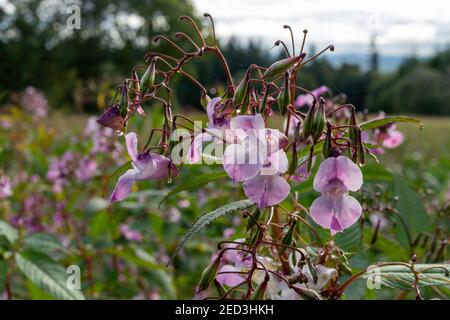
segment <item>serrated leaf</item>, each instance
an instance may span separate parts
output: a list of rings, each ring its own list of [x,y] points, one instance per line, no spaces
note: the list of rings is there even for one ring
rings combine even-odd
[[[12,244],[17,240],[18,236],[18,231],[9,224],[6,222],[2,220],[0,220],[0,235],[1,235],[5,236],[8,241]]]
[[[408,266],[397,265],[379,266],[374,265],[367,268],[367,272],[363,276],[363,278],[368,279],[373,282],[380,281],[380,284],[391,288],[400,289],[412,289],[415,279],[414,275]],[[415,269],[418,273],[419,280],[418,283],[418,287],[435,286],[450,286],[450,276],[447,275],[450,270],[449,264],[416,264]]]
[[[242,200],[224,205],[211,212],[205,214],[199,217],[193,224],[181,241],[173,254],[172,259],[179,254],[181,250],[184,246],[187,241],[191,239],[194,235],[207,225],[218,218],[224,216],[224,215],[233,213],[237,211],[246,209],[254,205],[253,201],[246,199],[248,200]]]
[[[361,234],[361,227],[359,223],[355,223],[354,225],[340,233],[336,234],[335,241],[338,247],[347,252],[356,252],[359,248],[361,244],[362,235]]]
[[[159,209],[162,203],[171,197],[183,191],[195,189],[205,185],[210,182],[218,180],[227,177],[227,173],[223,171],[219,172],[208,173],[194,179],[192,179],[176,187],[171,191],[162,199],[158,205]]]
[[[84,300],[85,298],[80,290],[73,289],[69,289],[66,284],[68,275],[63,267],[44,254],[34,251],[29,250],[16,253],[15,258],[16,264],[26,277],[40,288],[48,292],[57,299],[72,300]]]
[[[404,116],[386,116],[386,117],[379,119],[374,119],[364,122],[359,125],[362,130],[367,130],[377,128],[384,125],[391,123],[415,123],[419,124],[423,126],[422,122],[420,120]]]
[[[44,233],[35,233],[26,236],[23,240],[24,242],[25,249],[33,250],[40,252],[44,254],[49,254],[53,252],[58,252],[66,254],[68,253],[68,249],[64,247],[58,239],[51,235]]]

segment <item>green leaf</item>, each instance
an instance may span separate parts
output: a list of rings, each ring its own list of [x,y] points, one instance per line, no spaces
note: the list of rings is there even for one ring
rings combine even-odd
[[[18,231],[9,224],[6,222],[2,220],[0,220],[0,235],[1,235],[5,236],[8,241],[12,244],[17,240],[18,236]]]
[[[431,222],[429,216],[428,216],[420,198],[416,192],[401,176],[395,175],[394,178],[394,193],[398,198],[396,208],[406,223],[408,227],[412,237],[421,232],[431,231]],[[407,235],[402,223],[398,217],[396,217],[397,232],[396,234],[398,239],[402,244],[407,245],[408,241]]]
[[[67,248],[64,247],[58,239],[51,235],[44,233],[35,233],[33,234],[27,235],[24,239],[25,250],[26,249],[37,251],[46,254],[57,252],[67,254],[68,252]]]
[[[338,247],[347,252],[356,252],[359,248],[361,244],[362,237],[361,232],[361,227],[359,223],[355,223],[354,225],[340,233],[336,234],[335,241]]]
[[[423,124],[420,120],[404,116],[389,116],[379,119],[375,119],[369,120],[359,125],[362,130],[367,130],[377,128],[384,125],[391,123],[415,123],[420,124],[423,128]]]
[[[171,197],[183,191],[189,190],[196,189],[209,183],[209,182],[221,179],[227,177],[227,173],[223,171],[219,172],[208,173],[194,179],[192,179],[176,187],[165,196],[160,202],[158,206],[159,209],[161,205],[162,205],[162,203]]]
[[[199,217],[193,224],[181,241],[173,254],[172,259],[179,254],[181,250],[184,246],[187,241],[191,239],[194,235],[211,222],[224,215],[233,213],[237,211],[246,209],[254,205],[254,202],[248,200],[242,200],[224,205],[211,212],[205,214]]]
[[[373,282],[379,280],[382,285],[392,288],[399,289],[412,289],[415,279],[414,275],[408,266],[397,265],[379,266],[374,265],[369,267],[363,277],[363,278],[368,279]],[[416,264],[415,269],[418,273],[419,280],[418,283],[418,287],[435,286],[450,286],[449,264]]]
[[[57,299],[72,300],[84,300],[85,298],[80,290],[73,289],[69,289],[66,284],[68,275],[63,267],[44,254],[35,251],[27,250],[16,254],[15,257],[16,264],[26,277],[36,285],[42,289],[48,292]]]

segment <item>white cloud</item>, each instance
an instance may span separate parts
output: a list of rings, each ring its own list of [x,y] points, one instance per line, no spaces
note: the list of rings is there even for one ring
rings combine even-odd
[[[302,34],[301,30],[306,28],[310,31],[309,40],[319,44],[335,43],[337,49],[342,48],[360,50],[368,45],[372,33],[377,33],[380,50],[398,54],[408,54],[414,45],[417,54],[427,54],[437,44],[450,40],[450,35],[442,39],[443,30],[450,30],[450,1],[438,0],[429,0],[425,2],[420,0],[380,0],[376,1],[348,0],[234,0],[193,0],[199,12],[209,12],[215,19],[218,36],[224,38],[235,36],[243,39],[256,38],[262,39],[269,46],[276,40],[280,38],[284,40],[289,39],[287,32],[282,28],[282,24],[288,24],[295,29],[298,39]]]

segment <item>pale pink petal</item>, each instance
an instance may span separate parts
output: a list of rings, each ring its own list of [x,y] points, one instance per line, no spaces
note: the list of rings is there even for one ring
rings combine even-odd
[[[289,164],[287,156],[284,150],[281,149],[276,152],[271,154],[266,161],[260,172],[261,175],[274,175],[282,173],[284,173],[288,170]]]
[[[230,177],[235,181],[244,181],[252,178],[256,176],[262,166],[262,160],[261,160],[257,150],[252,145],[230,144],[225,150],[223,157],[223,163],[224,169]]]
[[[232,287],[237,285],[241,283],[246,279],[238,273],[225,273],[223,274],[218,274],[216,278],[218,282],[222,284],[222,285],[226,285]],[[235,267],[231,265],[223,265],[219,271],[219,273],[222,272],[235,272],[239,270]]]
[[[125,134],[126,146],[128,153],[133,161],[136,161],[138,157],[138,151],[137,149],[138,141],[136,133],[132,132]]]
[[[362,207],[356,199],[350,196],[346,195],[338,197],[334,197],[323,195],[315,199],[310,208],[310,213],[313,220],[322,227],[330,230],[332,234],[340,232],[354,224],[359,218],[362,212]]]
[[[133,162],[133,166],[137,169],[136,180],[155,180],[162,179],[168,177],[170,170],[172,176],[176,176],[178,173],[176,166],[167,158],[159,154],[152,153],[148,153],[139,155],[138,160],[139,161]]]
[[[272,176],[263,176],[259,175],[254,178],[243,183],[244,192],[248,198],[257,204],[260,209],[275,205],[283,201],[289,194],[290,190],[290,186],[286,180],[282,177],[278,175]]]
[[[260,129],[264,129],[265,127],[264,119],[262,118],[261,114],[258,114],[253,116],[247,115],[243,115],[237,116],[231,119],[230,126],[231,129],[242,129],[246,130],[249,129],[253,129],[257,130]]]
[[[347,157],[343,156],[336,157],[336,177],[351,191],[356,191],[361,188],[363,182],[363,178],[361,170],[358,165],[355,164],[352,160]]]
[[[319,192],[321,192],[326,189],[330,181],[334,179],[336,176],[336,158],[332,157],[329,157],[322,162],[314,178],[313,185],[314,189]]]
[[[116,201],[120,201],[126,198],[131,191],[132,185],[135,180],[136,172],[135,170],[131,169],[130,169],[121,176],[120,176],[116,185],[111,195],[110,200],[112,202]]]
[[[142,105],[137,105],[136,109],[139,115],[143,116],[147,115],[146,114],[142,107],[140,106]]]

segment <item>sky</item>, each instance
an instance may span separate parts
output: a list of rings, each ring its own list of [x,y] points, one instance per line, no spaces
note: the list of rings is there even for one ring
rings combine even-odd
[[[300,45],[303,29],[308,29],[308,44],[314,44],[317,50],[333,42],[336,48],[336,53],[353,54],[367,53],[372,33],[376,35],[377,48],[382,55],[402,56],[414,54],[421,56],[427,56],[431,54],[437,49],[446,47],[450,42],[450,0],[315,0],[192,0],[199,14],[207,11],[213,16],[216,24],[216,32],[219,38],[226,40],[234,35],[244,42],[250,39],[258,39],[269,48],[276,40],[280,39],[289,42],[290,37],[287,30],[283,29],[283,25],[287,24],[291,26],[295,33],[298,45]]]

